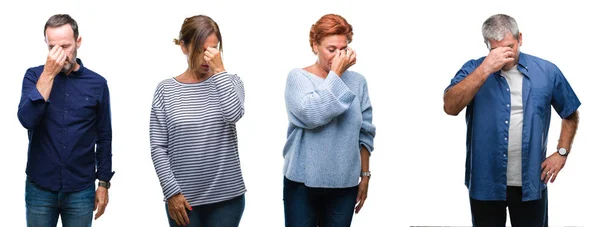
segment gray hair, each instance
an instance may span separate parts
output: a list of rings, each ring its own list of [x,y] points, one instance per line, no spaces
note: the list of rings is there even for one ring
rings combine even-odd
[[[482,28],[482,34],[487,47],[490,48],[489,40],[501,41],[505,36],[508,33],[512,34],[515,39],[519,39],[519,31],[517,23],[514,18],[504,14],[497,14],[490,17],[483,23]]]

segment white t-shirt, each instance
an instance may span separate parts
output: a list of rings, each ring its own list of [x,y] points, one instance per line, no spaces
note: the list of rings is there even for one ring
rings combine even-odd
[[[518,70],[516,65],[508,71],[501,71],[501,75],[505,78],[509,86],[511,99],[511,110],[510,119],[505,120],[505,124],[510,124],[509,127],[508,152],[507,175],[507,186],[522,186],[522,140],[523,118],[522,86],[523,82],[523,75]]]

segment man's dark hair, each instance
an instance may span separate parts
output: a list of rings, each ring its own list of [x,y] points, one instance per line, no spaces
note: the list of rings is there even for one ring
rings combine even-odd
[[[46,35],[46,31],[48,27],[53,28],[62,26],[66,24],[70,25],[72,29],[74,34],[74,38],[77,39],[78,37],[78,28],[77,23],[70,15],[66,14],[57,14],[52,16],[51,16],[46,23],[44,29],[44,38]]]

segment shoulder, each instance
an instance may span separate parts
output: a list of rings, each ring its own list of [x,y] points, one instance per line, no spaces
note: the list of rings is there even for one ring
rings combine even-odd
[[[484,56],[477,59],[471,59],[467,61],[463,64],[462,69],[473,69],[478,67],[484,61],[486,57]]]
[[[156,89],[157,90],[162,90],[166,88],[164,87],[170,87],[174,85],[175,83],[174,78],[170,77],[162,80],[157,84]]]
[[[551,71],[559,70],[557,66],[553,63],[548,60],[535,56],[524,53],[521,53],[521,58],[525,58],[524,59],[527,65],[527,67],[535,66],[539,67],[544,70],[553,70]]]
[[[308,79],[310,75],[311,74],[307,71],[301,68],[294,68],[290,70],[287,76],[287,82],[290,83],[294,84],[299,83],[306,83],[309,81]]]
[[[37,66],[31,67],[26,70],[26,75],[34,76],[38,77],[43,72],[44,66],[45,65],[41,65]]]
[[[87,77],[91,77],[95,79],[101,83],[103,84],[107,84],[107,80],[106,78],[102,76],[98,73],[88,68],[83,67],[84,73],[84,75]]]
[[[307,74],[306,70],[305,70],[301,68],[294,68],[290,70],[288,74],[288,77],[298,76],[305,75]]]
[[[166,92],[167,94],[169,90],[173,90],[171,89],[167,89],[170,87],[175,83],[173,78],[166,78],[168,79],[164,79],[158,83],[155,89],[154,94],[154,98],[153,105],[158,106],[162,105],[165,94]]]

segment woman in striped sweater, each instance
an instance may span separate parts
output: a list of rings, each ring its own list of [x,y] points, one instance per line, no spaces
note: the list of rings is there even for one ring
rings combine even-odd
[[[342,16],[329,14],[320,18],[310,29],[310,43],[313,53],[317,55],[316,63],[307,67],[294,69],[289,72],[285,92],[285,98],[289,122],[287,138],[283,153],[285,159],[284,172],[284,205],[286,226],[311,227],[318,225],[322,227],[337,226],[350,226],[353,212],[359,212],[366,200],[370,176],[369,165],[369,157],[374,148],[375,127],[372,123],[372,110],[365,78],[359,73],[347,70],[356,62],[356,54],[348,45],[352,40],[353,33],[352,27]]]
[[[210,17],[199,15],[185,19],[178,38],[174,41],[188,58],[188,69],[180,75],[160,82],[156,89],[152,105],[150,123],[150,139],[152,160],[164,194],[170,226],[238,226],[245,206],[244,194],[246,190],[241,171],[237,143],[236,122],[244,115],[244,85],[238,76],[226,72],[221,59],[222,43],[221,34],[218,26]]]

